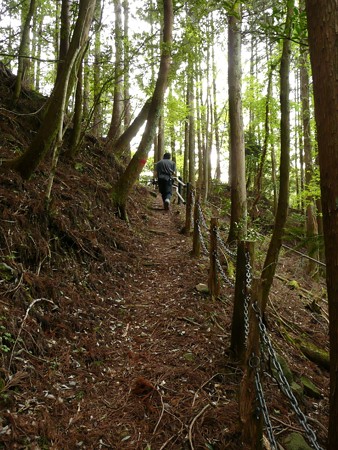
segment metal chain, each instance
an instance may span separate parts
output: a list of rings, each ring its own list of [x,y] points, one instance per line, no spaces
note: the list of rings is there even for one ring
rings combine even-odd
[[[259,327],[262,339],[267,348],[272,361],[273,365],[276,370],[278,378],[281,388],[282,392],[287,396],[290,401],[291,405],[297,416],[300,424],[302,425],[306,433],[306,434],[314,449],[319,450],[324,450],[319,445],[314,431],[308,423],[305,414],[300,410],[297,399],[296,399],[277,359],[276,353],[272,346],[271,340],[267,333],[266,327],[262,319],[261,313],[256,302],[252,306],[255,312],[258,319]]]
[[[236,259],[237,255],[236,256],[236,252],[231,251],[226,245],[222,239],[219,233],[218,227],[217,229],[216,226],[214,232],[215,230],[216,237],[221,246],[225,252],[226,253],[231,257]]]
[[[266,347],[276,370],[282,391],[289,399],[292,407],[296,414],[300,423],[303,427],[310,442],[315,450],[324,450],[319,445],[315,434],[308,422],[305,415],[300,409],[297,401],[286,379],[276,355],[264,324],[262,318],[258,305],[255,302],[252,306],[257,316],[262,340]],[[272,430],[272,426],[270,421],[261,383],[258,369],[256,367],[255,376],[255,385],[258,398],[267,430],[269,441],[273,449],[278,449]],[[244,307],[245,333],[246,341],[249,333],[249,306],[251,299],[252,271],[249,252],[246,253],[245,278],[245,283],[246,289]],[[226,275],[218,257],[217,250],[214,254],[217,267],[222,277],[233,288],[234,284]],[[214,230],[216,238],[225,252],[232,257],[236,257],[236,254],[227,248],[222,239],[216,226]],[[200,225],[199,220],[197,220],[197,225],[200,239],[203,250],[207,255],[209,253],[205,244]],[[198,204],[199,217],[203,226],[208,229],[200,204]],[[194,196],[192,192],[192,198],[194,201]]]
[[[255,383],[257,398],[258,399],[266,428],[269,441],[272,449],[279,450],[273,433],[273,428],[270,419],[265,399],[263,389],[260,378],[259,370],[257,365],[253,368],[255,368]]]
[[[201,229],[200,224],[198,219],[196,222],[199,235],[202,248],[204,253],[207,255],[209,254],[209,252],[206,246],[203,235]]]
[[[225,281],[227,283],[232,287],[234,288],[235,286],[233,282],[227,277],[223,269],[219,259],[218,256],[217,252],[215,251],[214,253],[216,264],[221,275]]]
[[[249,333],[249,306],[251,302],[251,298],[252,276],[252,271],[249,252],[246,252],[245,255],[246,260],[245,269],[245,286],[243,294],[244,296],[244,319],[245,341],[246,346]]]
[[[193,219],[193,212],[194,208],[193,207],[195,203],[195,201],[196,201],[194,192],[191,188],[190,193],[191,191],[191,197],[192,203],[191,201],[190,216],[190,221],[194,220]]]
[[[198,201],[198,210],[201,221],[202,224],[204,228],[208,229],[208,227],[200,204]]]

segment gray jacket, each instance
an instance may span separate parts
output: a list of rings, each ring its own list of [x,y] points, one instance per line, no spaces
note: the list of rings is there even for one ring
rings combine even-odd
[[[174,174],[176,170],[176,166],[174,161],[167,159],[163,159],[159,161],[158,161],[155,166],[157,174],[158,179],[163,179],[168,181],[173,175]]]

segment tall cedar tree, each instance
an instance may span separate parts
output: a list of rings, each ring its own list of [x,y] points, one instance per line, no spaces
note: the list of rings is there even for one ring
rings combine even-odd
[[[264,312],[267,303],[270,290],[272,284],[281,247],[284,228],[287,219],[289,195],[289,177],[290,155],[290,102],[289,98],[290,92],[290,88],[289,71],[290,63],[291,43],[290,38],[292,26],[293,8],[293,1],[288,2],[285,29],[285,37],[283,41],[283,46],[280,69],[280,92],[281,114],[281,146],[280,169],[280,183],[278,203],[273,232],[265,260],[261,277],[262,279],[262,308]]]
[[[338,134],[337,130],[338,118],[338,58],[337,45],[338,41],[337,24],[337,0],[306,0],[306,8],[308,19],[308,26],[310,54],[313,77],[313,81],[319,157],[325,249],[326,255],[326,277],[328,296],[330,322],[329,326],[330,344],[330,409],[328,443],[328,450],[336,450],[338,446],[338,313],[338,260],[337,256],[338,242],[338,184],[337,180],[338,166]]]
[[[66,57],[64,69],[57,78],[57,80],[47,106],[47,111],[42,124],[35,138],[24,154],[13,160],[3,162],[3,168],[8,167],[14,169],[25,179],[29,179],[47,153],[51,148],[62,125],[62,121],[67,104],[69,96],[76,80],[76,76],[85,50],[91,23],[95,6],[95,0],[80,0],[79,12],[71,42]]]
[[[156,129],[163,104],[164,94],[167,86],[171,60],[170,54],[172,41],[173,15],[173,7],[172,0],[163,0],[163,19],[164,23],[163,30],[163,40],[159,70],[155,88],[152,98],[147,118],[147,123],[138,148],[123,174],[121,176],[116,185],[112,195],[115,206],[118,208],[120,217],[127,220],[127,213],[126,209],[128,196],[133,186],[137,180],[146,162],[150,148],[154,140]]]
[[[231,242],[237,239],[241,239],[246,236],[247,226],[247,206],[245,176],[245,150],[242,111],[241,88],[241,21],[239,18],[241,15],[241,3],[237,1],[234,7],[234,13],[229,15],[228,30],[228,71],[230,138],[230,164],[231,208],[231,214],[230,227],[228,241]]]

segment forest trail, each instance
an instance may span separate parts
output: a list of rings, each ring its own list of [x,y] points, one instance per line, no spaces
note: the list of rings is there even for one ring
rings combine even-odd
[[[225,367],[225,352],[224,305],[220,302],[211,302],[208,297],[198,293],[195,288],[198,283],[207,281],[207,260],[190,257],[191,238],[179,233],[182,226],[179,207],[175,204],[169,213],[163,210],[159,194],[149,209],[148,225],[143,232],[142,254],[135,262],[137,269],[130,278],[126,278],[126,289],[122,297],[115,299],[118,303],[111,306],[115,324],[110,338],[114,343],[110,358],[118,363],[109,369],[112,379],[104,377],[101,402],[102,416],[107,416],[108,420],[99,421],[104,436],[103,441],[109,448],[134,449],[187,448],[192,444],[198,448],[224,441],[220,448],[225,448],[223,443],[231,441],[232,418],[236,410],[220,381],[224,381]],[[205,411],[192,427],[193,420],[205,407]],[[235,442],[226,448],[238,448]],[[96,404],[91,398],[90,405]]]
[[[131,221],[129,226],[112,214],[110,200],[103,183],[90,183],[86,173],[83,181],[77,172],[62,170],[53,191],[57,195],[52,244],[58,235],[51,263],[27,264],[22,280],[9,283],[0,301],[3,317],[10,311],[10,321],[2,322],[4,328],[14,337],[21,330],[21,339],[17,344],[12,358],[3,359],[3,366],[11,375],[10,384],[1,398],[4,413],[1,419],[3,449],[66,450],[84,449],[139,450],[218,450],[243,448],[239,418],[238,392],[243,370],[229,359],[233,290],[222,283],[220,297],[214,301],[196,290],[196,284],[207,283],[209,256],[191,257],[192,238],[181,233],[185,214],[185,206],[174,204],[170,213],[163,211],[160,195],[155,198],[141,185],[130,200]],[[328,376],[302,357],[297,349],[287,344],[276,324],[280,319],[286,324],[292,311],[292,320],[318,340],[323,340],[327,329],[305,312],[298,292],[277,281],[271,294],[274,304],[270,330],[283,356],[290,361],[297,381],[302,374],[309,374],[317,386],[327,390]],[[4,182],[3,198],[10,198],[11,209],[21,215],[9,215],[4,204],[5,216],[16,219],[2,222],[4,235],[16,237],[10,248],[10,254],[20,252],[29,261],[44,254],[44,228],[40,224],[38,192],[23,190],[19,179]],[[295,418],[289,406],[268,374],[265,380],[266,397],[274,417],[274,428],[284,432],[286,417],[295,430]],[[327,396],[315,402],[306,400],[301,404],[306,413],[316,417],[327,417]],[[283,262],[283,275],[298,279],[303,270],[290,254]],[[28,314],[26,299],[27,286],[37,302]],[[77,194],[68,204],[63,190],[66,183],[68,192]],[[77,218],[76,227],[69,218]],[[326,432],[320,429],[322,441]]]
[[[29,438],[31,448],[63,450],[86,449],[146,450],[202,448],[225,449],[238,449],[239,425],[237,419],[237,369],[227,366],[225,353],[229,341],[230,315],[222,301],[213,301],[196,290],[197,283],[207,283],[208,257],[196,259],[190,255],[192,239],[180,233],[184,208],[174,205],[170,213],[164,212],[159,194],[156,199],[152,197],[147,209],[139,210],[146,227],[134,226],[133,232],[138,234],[139,250],[127,255],[129,263],[116,266],[120,271],[111,275],[111,281],[102,273],[102,281],[94,285],[89,272],[86,285],[91,286],[91,300],[80,297],[69,299],[64,309],[60,310],[61,322],[44,342],[44,358],[30,358],[22,367],[33,374],[28,382],[24,380],[25,398],[19,412],[10,414],[15,428],[26,431],[7,436],[8,448],[24,448],[14,442],[22,442],[23,436],[37,436],[36,440]],[[100,267],[94,264],[89,270],[100,277]],[[48,354],[52,354],[55,365],[50,362]]]

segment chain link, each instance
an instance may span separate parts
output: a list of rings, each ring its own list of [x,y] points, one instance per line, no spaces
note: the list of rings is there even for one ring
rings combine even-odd
[[[324,450],[319,445],[315,434],[313,430],[307,421],[305,414],[300,410],[297,399],[296,399],[279,363],[274,348],[273,350],[272,344],[270,338],[267,333],[266,327],[262,319],[261,313],[256,302],[252,306],[256,314],[262,339],[267,348],[274,367],[276,371],[282,392],[287,396],[290,402],[292,407],[296,414],[298,418],[299,422],[303,427],[309,440],[315,450]]]
[[[221,275],[226,283],[227,283],[233,288],[235,287],[234,283],[228,278],[223,269],[219,259],[218,256],[217,252],[215,250],[214,254],[217,267]]]
[[[214,230],[216,235],[217,240],[226,254],[227,254],[232,258],[236,259],[237,255],[236,256],[236,252],[231,251],[226,245],[222,239],[220,235],[219,230],[216,226]]]
[[[315,434],[308,422],[305,415],[300,409],[297,401],[286,379],[276,355],[264,324],[262,318],[258,305],[255,302],[252,306],[257,316],[262,342],[267,349],[278,377],[282,392],[287,396],[290,401],[291,405],[306,433],[307,438],[315,450],[324,450],[319,445]],[[269,417],[259,373],[258,364],[255,367],[255,384],[257,397],[267,430],[268,438],[273,450],[278,449],[273,433],[271,422]],[[252,271],[249,251],[245,255],[246,260],[245,269],[245,292],[242,293],[245,295],[244,307],[245,335],[246,341],[249,333],[249,306],[251,301]],[[204,228],[208,229],[200,204],[198,204],[199,219],[196,221],[202,248],[205,254],[209,254],[201,229],[200,222]],[[218,270],[225,282],[234,288],[234,283],[228,278],[223,269],[220,261],[218,257],[217,250],[214,253],[216,263]],[[218,242],[224,251],[230,256],[235,258],[236,254],[227,248],[220,235],[216,226],[214,230]],[[192,191],[192,198],[194,201],[194,195]]]
[[[199,216],[201,220],[201,222],[204,228],[208,229],[208,228],[202,209],[200,204],[198,201],[198,208]]]
[[[273,428],[270,419],[264,395],[263,388],[261,383],[259,371],[257,366],[255,366],[255,383],[257,398],[259,402],[261,411],[263,416],[264,424],[265,422],[269,442],[273,450],[279,450],[273,433]]]
[[[201,244],[203,251],[207,256],[209,253],[209,252],[206,246],[205,242],[201,229],[200,224],[198,219],[196,222],[198,231]]]
[[[246,251],[245,256],[246,261],[245,268],[245,286],[243,294],[244,296],[244,321],[245,341],[245,345],[247,345],[247,341],[249,333],[249,306],[251,302],[251,298],[252,276],[252,271],[250,259],[250,253]]]

